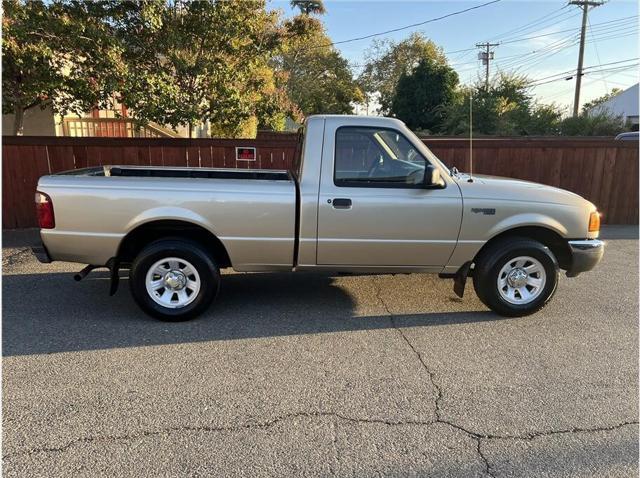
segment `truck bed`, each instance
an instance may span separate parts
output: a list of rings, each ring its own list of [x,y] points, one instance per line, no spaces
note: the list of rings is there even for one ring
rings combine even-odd
[[[155,221],[183,221],[206,229],[223,242],[235,270],[248,271],[291,269],[294,259],[296,212],[296,181],[287,171],[164,167],[104,166],[77,170],[41,177],[37,188],[51,198],[55,214],[55,228],[41,230],[43,242],[54,260],[70,260],[101,266],[117,254],[119,245],[125,236],[137,228]]]
[[[61,172],[55,175],[78,176],[128,177],[184,178],[229,179],[265,180],[278,181],[290,181],[293,179],[291,173],[285,170],[249,169],[230,169],[175,167],[131,166],[117,166],[106,166],[85,168]]]

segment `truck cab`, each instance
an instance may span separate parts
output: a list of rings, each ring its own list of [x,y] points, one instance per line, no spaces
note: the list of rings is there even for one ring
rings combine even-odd
[[[459,187],[449,175],[446,168],[403,123],[395,119],[334,116],[317,116],[309,119],[304,127],[313,134],[306,134],[300,172],[301,213],[300,218],[298,268],[347,268],[351,271],[441,272],[455,248],[462,218],[462,197]]]

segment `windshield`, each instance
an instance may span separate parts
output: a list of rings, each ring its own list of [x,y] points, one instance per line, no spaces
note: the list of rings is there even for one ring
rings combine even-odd
[[[411,130],[407,129],[407,134],[410,140],[415,144],[419,144],[423,146],[420,150],[420,153],[426,156],[426,157],[431,163],[435,165],[439,165],[451,174],[451,169],[442,162],[437,157],[424,143],[420,138],[415,135]]]

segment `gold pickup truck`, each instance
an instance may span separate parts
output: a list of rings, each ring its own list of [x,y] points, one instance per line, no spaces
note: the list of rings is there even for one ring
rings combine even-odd
[[[129,269],[131,292],[142,310],[162,320],[186,320],[203,312],[217,296],[221,267],[247,272],[324,270],[361,273],[435,273],[454,280],[454,290],[462,298],[467,277],[471,277],[478,297],[497,314],[520,317],[540,310],[555,293],[560,268],[571,277],[593,268],[603,256],[604,243],[598,239],[600,220],[595,206],[574,193],[548,186],[513,179],[467,175],[448,168],[400,121],[391,118],[325,115],[308,117],[301,134],[302,150],[297,171],[114,166],[78,170],[41,177],[35,199],[43,244],[33,251],[42,262],[67,261],[88,264],[76,277],[80,279],[96,266],[111,269],[111,293],[117,289],[119,269]]]

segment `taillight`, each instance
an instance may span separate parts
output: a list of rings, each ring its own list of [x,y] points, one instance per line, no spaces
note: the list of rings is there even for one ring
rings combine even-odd
[[[597,211],[595,212],[591,212],[589,220],[588,231],[589,232],[598,232],[600,229],[600,215]]]
[[[36,209],[38,219],[39,227],[43,229],[51,229],[55,228],[55,219],[52,201],[47,194],[37,191],[35,195]]]

